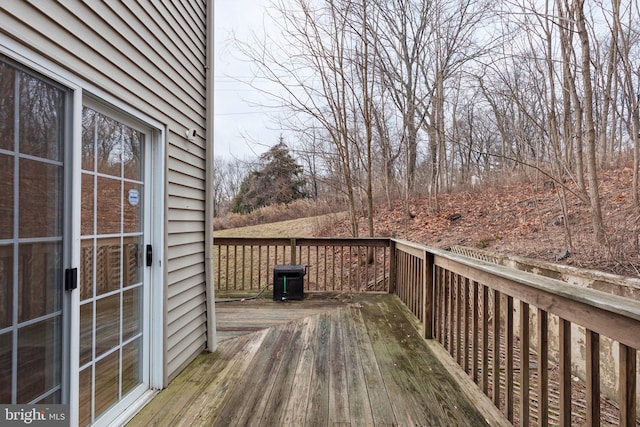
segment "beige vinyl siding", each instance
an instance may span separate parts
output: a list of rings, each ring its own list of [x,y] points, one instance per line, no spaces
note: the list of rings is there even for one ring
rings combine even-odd
[[[206,0],[158,1],[108,1],[2,0],[0,4],[0,31],[94,86],[149,116],[166,126],[166,153],[165,266],[166,277],[165,352],[165,377],[170,378],[206,347],[206,316],[204,242],[205,232],[205,144],[204,140],[206,95],[205,66]],[[196,128],[199,136],[194,143],[188,142],[183,134],[187,128]]]

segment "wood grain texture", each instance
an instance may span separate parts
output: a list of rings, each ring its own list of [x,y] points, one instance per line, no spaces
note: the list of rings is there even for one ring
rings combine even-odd
[[[333,295],[328,299],[314,297],[308,300],[283,303],[261,300],[227,303],[217,313],[218,324],[232,334],[224,337],[215,353],[202,355],[179,376],[130,422],[130,426],[173,425],[241,425],[264,426],[339,425],[362,426],[404,425],[462,425],[477,426],[506,424],[506,419],[499,414],[488,415],[476,408],[476,396],[471,388],[482,395],[475,385],[459,382],[468,376],[452,362],[445,366],[438,357],[448,357],[439,345],[421,338],[421,322],[415,318],[396,296],[376,294],[372,295]],[[486,401],[480,408],[486,411]]]

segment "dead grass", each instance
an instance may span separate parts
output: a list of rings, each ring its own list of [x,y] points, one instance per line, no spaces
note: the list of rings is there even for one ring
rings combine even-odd
[[[222,230],[214,230],[214,239],[217,237],[313,237],[323,228],[342,219],[346,215],[343,213],[338,213],[334,214],[329,214],[270,223]]]

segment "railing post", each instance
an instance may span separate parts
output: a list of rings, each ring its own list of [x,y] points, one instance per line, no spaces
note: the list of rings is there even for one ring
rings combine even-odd
[[[434,309],[434,259],[433,254],[427,251],[424,251],[423,262],[423,276],[422,280],[423,286],[423,302],[424,306],[423,313],[423,331],[425,339],[433,339]]]
[[[290,248],[291,254],[291,264],[296,264],[296,247],[297,245],[296,238],[291,238]]]
[[[636,405],[636,358],[636,350],[621,343],[619,345],[619,367],[620,365],[619,380],[620,426],[629,427],[635,426],[637,417]]]
[[[396,290],[396,245],[394,240],[390,240],[389,247],[390,254],[389,267],[389,293],[394,294]]]

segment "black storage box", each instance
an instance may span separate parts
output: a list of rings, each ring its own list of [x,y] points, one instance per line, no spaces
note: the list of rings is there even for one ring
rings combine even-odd
[[[302,265],[274,265],[273,292],[273,301],[299,300],[303,300],[304,296],[304,277],[306,273],[306,267]]]

